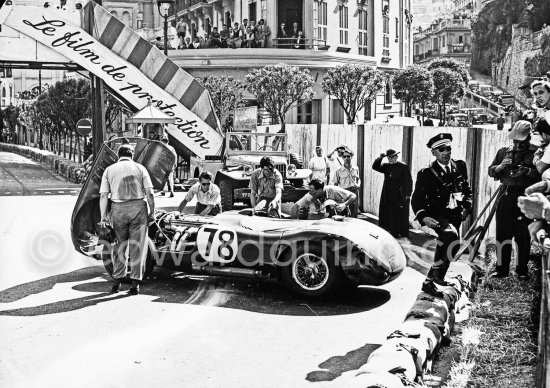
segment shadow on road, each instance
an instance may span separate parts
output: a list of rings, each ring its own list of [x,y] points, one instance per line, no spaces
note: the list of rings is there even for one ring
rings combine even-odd
[[[367,362],[368,358],[373,351],[381,346],[377,344],[366,344],[360,348],[350,351],[343,356],[333,356],[317,366],[322,369],[308,373],[306,377],[307,381],[311,382],[332,381],[343,374],[345,372],[359,369],[363,365]]]
[[[378,307],[390,300],[390,293],[386,290],[368,287],[352,288],[344,288],[334,296],[325,299],[317,300],[298,298],[291,294],[281,285],[273,281],[253,281],[184,275],[180,272],[173,272],[157,268],[153,278],[147,281],[141,288],[141,295],[154,297],[153,303],[175,303],[228,308],[267,314],[301,316],[326,316],[359,313]],[[0,311],[0,315],[17,316],[31,316],[51,314],[76,310],[127,297],[128,285],[124,285],[122,293],[114,295],[108,293],[111,283],[103,281],[89,281],[98,278],[110,279],[102,268],[95,266],[19,285],[0,292],[0,303],[12,303],[31,295],[47,292],[57,284],[79,282],[71,288],[77,291],[95,294],[74,299],[58,300],[37,306],[12,309]]]

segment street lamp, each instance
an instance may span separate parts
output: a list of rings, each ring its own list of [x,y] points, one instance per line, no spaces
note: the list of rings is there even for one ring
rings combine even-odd
[[[168,36],[167,38],[168,26],[168,11],[170,7],[174,2],[174,0],[157,0],[157,4],[159,13],[164,19],[164,53],[167,57]]]

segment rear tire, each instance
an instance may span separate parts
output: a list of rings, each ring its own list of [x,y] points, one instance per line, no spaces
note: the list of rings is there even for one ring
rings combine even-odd
[[[221,194],[221,205],[223,211],[228,211],[233,209],[233,186],[232,181],[226,179],[219,182],[219,186]]]
[[[306,244],[297,247],[296,253],[294,258],[292,258],[292,251],[288,250],[283,259],[284,266],[281,273],[283,282],[289,289],[293,293],[306,298],[317,298],[326,296],[338,289],[342,281],[342,270],[334,264],[334,258],[329,255],[324,258],[322,250],[318,245]]]

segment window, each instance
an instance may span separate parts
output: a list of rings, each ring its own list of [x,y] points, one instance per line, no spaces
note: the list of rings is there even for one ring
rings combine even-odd
[[[313,115],[313,105],[312,101],[311,101],[304,104],[298,106],[298,124],[312,124],[313,120],[312,121]]]
[[[389,23],[389,15],[388,17],[385,13],[383,16],[383,47],[387,49],[388,47],[389,49],[389,28],[390,30]]]
[[[358,51],[359,55],[368,55],[368,41],[367,28],[368,14],[366,10],[360,9],[358,10],[359,28],[358,34],[359,39],[358,46]]]
[[[327,3],[323,1],[313,1],[313,6],[314,4],[313,17],[314,39],[327,40]]]
[[[442,47],[445,47],[446,43],[445,35],[443,35],[442,38]]]
[[[391,105],[393,102],[393,92],[391,82],[389,79],[386,81],[385,88],[385,92],[384,101],[385,105]]]
[[[268,20],[267,19],[267,0],[261,0],[261,3],[260,8],[261,6],[260,18],[265,20],[264,21]]]
[[[339,6],[339,17],[340,39],[340,44],[344,44],[347,45],[348,43],[348,7],[346,6]]]
[[[464,41],[463,39],[465,38],[461,35],[459,35],[459,42],[457,43],[462,44],[464,43]]]

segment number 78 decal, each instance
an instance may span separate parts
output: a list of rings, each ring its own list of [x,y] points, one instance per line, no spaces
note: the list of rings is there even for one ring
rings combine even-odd
[[[235,260],[238,250],[238,245],[235,232],[230,230],[222,229],[216,226],[210,225],[200,229],[197,235],[197,248],[201,256],[207,261],[211,262],[228,263]]]

